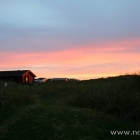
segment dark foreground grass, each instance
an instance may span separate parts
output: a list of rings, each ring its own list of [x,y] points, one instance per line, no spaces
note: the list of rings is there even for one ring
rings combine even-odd
[[[3,82],[0,83],[0,139],[13,140],[33,140],[50,140],[78,140],[82,139],[91,140],[103,140],[110,139],[114,140],[139,139],[140,136],[124,136],[126,135],[118,136],[112,136],[110,133],[111,130],[135,130],[139,130],[140,118],[140,76],[136,75],[125,75],[127,76],[122,76],[104,79],[103,78],[95,80],[72,82],[49,82],[44,84],[34,85],[20,85],[13,83],[8,83],[7,87],[3,87]]]
[[[118,119],[106,114],[88,109],[84,109],[68,106],[49,105],[47,106],[38,106],[34,105],[36,106],[29,106],[23,109],[22,109],[1,124],[0,131],[0,138],[6,140],[33,140],[68,140],[78,140],[82,139],[93,140],[103,140],[101,139],[108,140],[112,140],[110,139],[116,140],[125,139],[132,140],[140,138],[137,136],[113,136],[110,134],[110,130],[135,130],[135,125],[118,120]]]

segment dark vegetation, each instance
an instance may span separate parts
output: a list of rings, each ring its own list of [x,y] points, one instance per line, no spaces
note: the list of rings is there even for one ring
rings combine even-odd
[[[42,84],[34,85],[20,85],[13,83],[8,83],[7,87],[3,87],[3,82],[0,82],[0,139],[13,140],[32,140],[30,139],[37,140],[78,140],[82,139],[91,140],[112,140],[139,139],[140,136],[112,136],[110,133],[111,130],[140,130],[140,75],[126,75],[116,77],[102,78],[94,80],[77,81],[63,82],[47,82]]]

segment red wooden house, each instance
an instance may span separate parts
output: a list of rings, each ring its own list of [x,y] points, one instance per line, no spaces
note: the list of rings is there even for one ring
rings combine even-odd
[[[33,83],[34,81],[34,79],[36,76],[34,73],[29,70],[18,70],[16,71],[0,71],[0,81],[8,81],[20,83]]]

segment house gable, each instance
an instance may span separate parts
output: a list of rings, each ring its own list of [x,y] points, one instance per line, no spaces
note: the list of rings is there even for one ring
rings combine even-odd
[[[28,71],[22,75],[22,82],[25,83],[33,83],[34,81],[34,77],[35,79],[36,75],[30,71]]]

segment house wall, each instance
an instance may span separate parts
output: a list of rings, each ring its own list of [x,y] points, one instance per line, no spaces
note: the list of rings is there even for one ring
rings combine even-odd
[[[16,75],[15,77],[13,76],[11,77],[0,77],[0,80],[3,81],[15,82],[20,83],[22,82],[22,77],[20,76],[17,77]]]
[[[27,73],[23,75],[22,78],[22,83],[33,83],[34,81],[34,77],[29,73]]]

